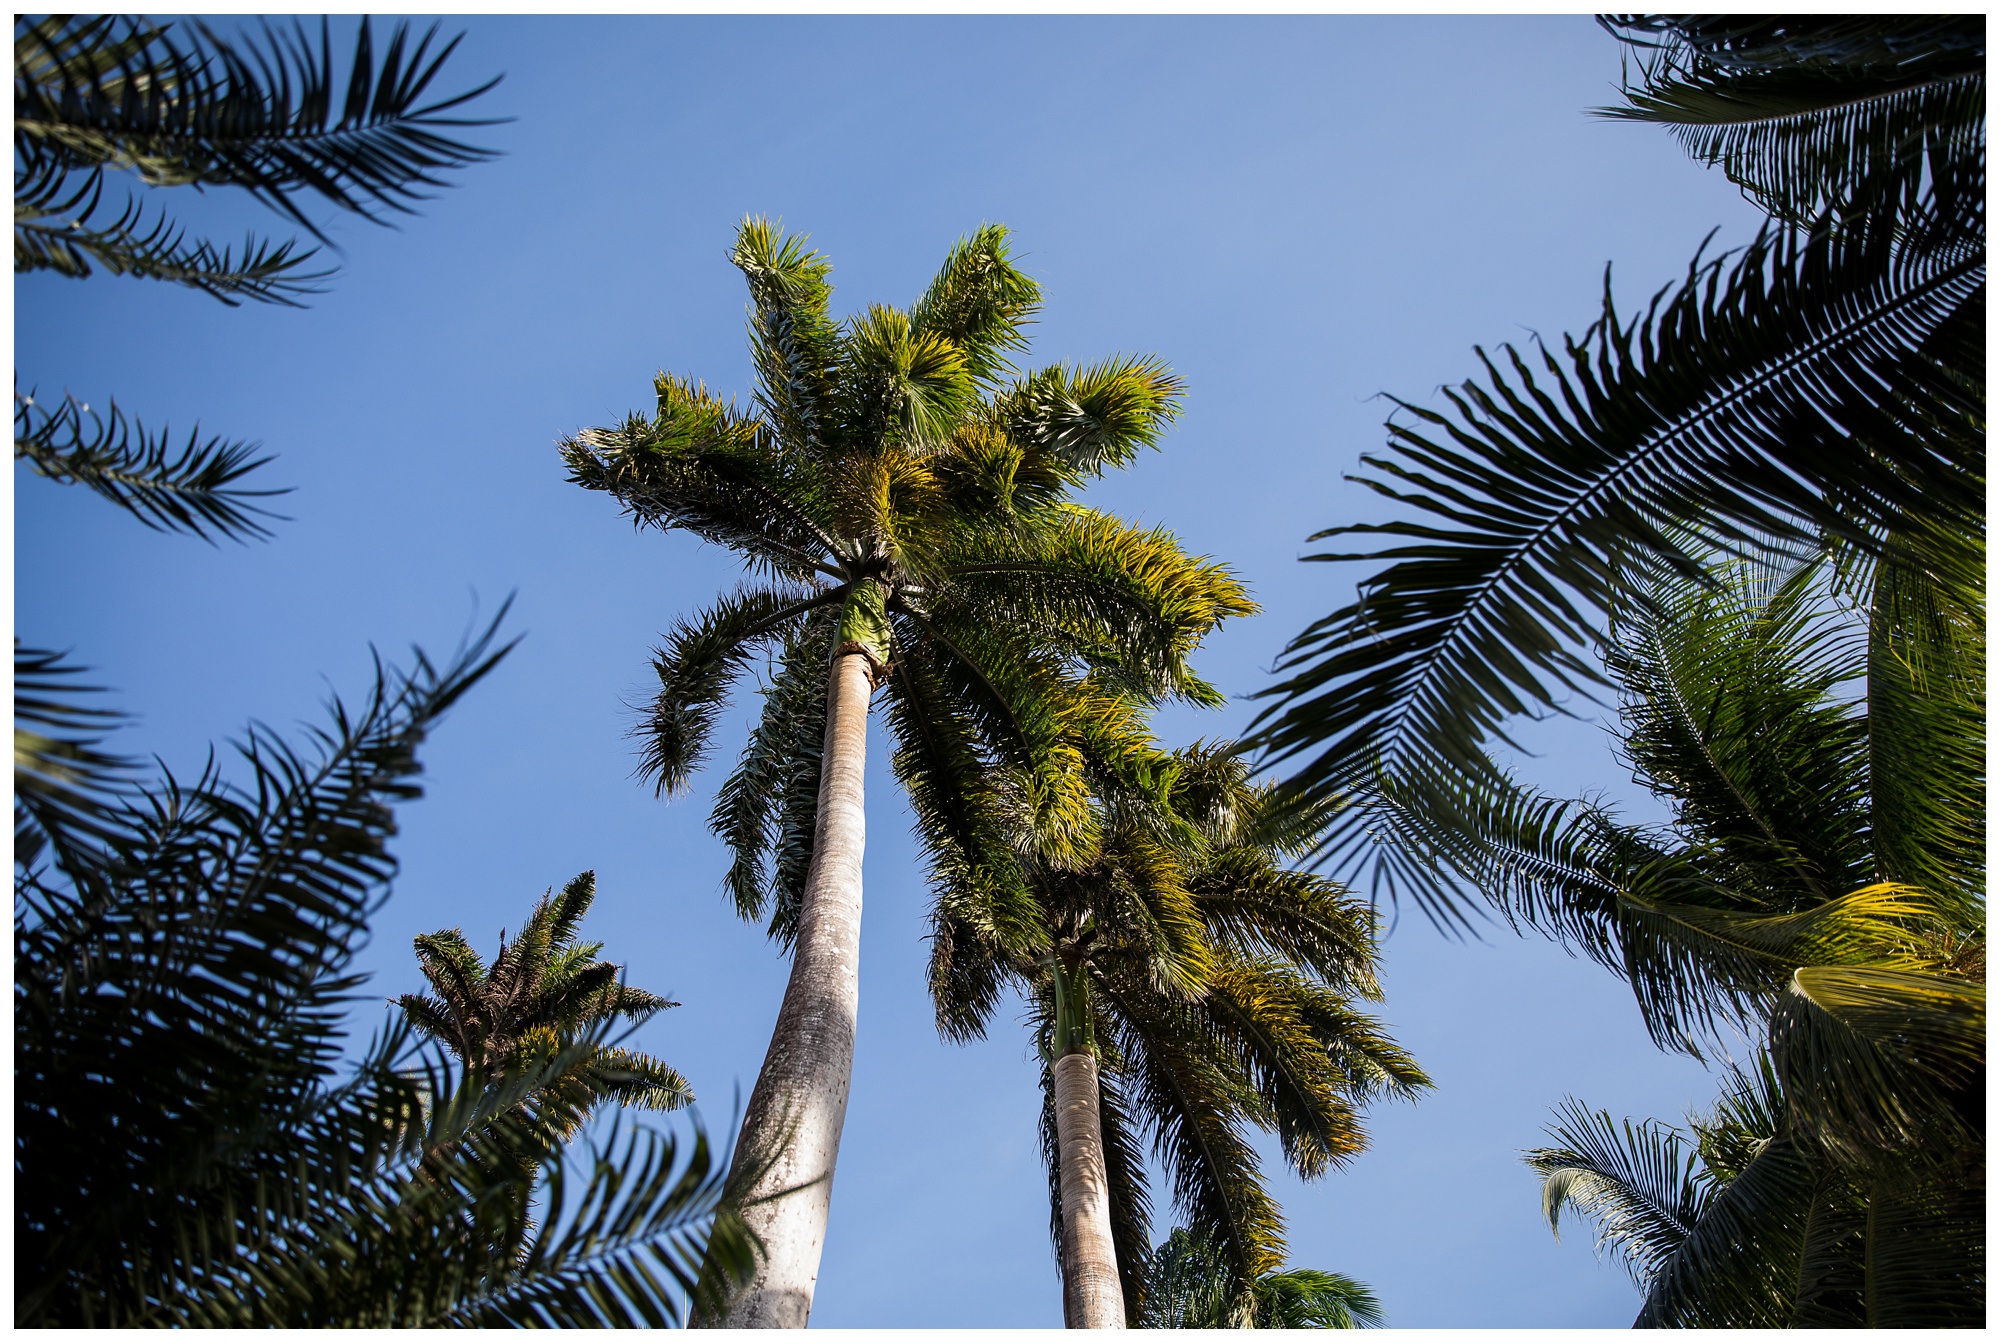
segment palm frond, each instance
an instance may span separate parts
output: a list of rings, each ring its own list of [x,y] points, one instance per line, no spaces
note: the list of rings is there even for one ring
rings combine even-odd
[[[918,334],[937,334],[950,342],[959,351],[969,375],[979,384],[989,387],[1012,371],[1009,356],[1028,347],[1022,330],[1040,306],[1040,289],[1034,280],[1013,265],[1004,226],[988,224],[954,245],[935,278],[910,310],[911,330]]]
[[[828,313],[831,265],[818,253],[807,251],[804,237],[789,236],[768,220],[752,217],[741,222],[729,260],[743,273],[751,293],[751,346],[761,380],[758,401],[779,442],[789,451],[811,459],[824,459],[836,450],[837,382],[844,351],[840,332]]]
[[[236,482],[272,459],[253,456],[257,446],[213,437],[203,440],[197,427],[177,449],[167,430],[152,432],[125,416],[114,401],[103,416],[73,397],[66,397],[53,411],[17,391],[15,399],[16,457],[27,460],[36,473],[60,483],[84,485],[154,530],[178,532],[210,540],[216,537],[239,540],[270,535],[259,518],[276,516],[255,501],[290,492],[284,489],[245,489]]]
[[[452,114],[496,85],[497,79],[460,94],[425,100],[459,38],[436,48],[436,26],[413,40],[408,24],[397,24],[379,51],[368,19],[360,23],[344,87],[335,78],[330,24],[323,19],[317,41],[295,20],[289,31],[265,20],[247,42],[226,38],[198,20],[183,35],[141,19],[52,18],[16,21],[16,139],[22,155],[17,170],[31,180],[54,181],[62,172],[86,172],[103,167],[133,171],[147,186],[226,186],[239,188],[320,238],[324,236],[298,202],[305,195],[374,220],[386,212],[405,213],[444,181],[438,174],[493,157],[493,153],[452,137],[456,130],[495,123]]]
[[[1560,1219],[1565,1207],[1598,1223],[1598,1251],[1612,1250],[1642,1287],[1650,1283],[1687,1240],[1714,1195],[1698,1176],[1696,1151],[1682,1132],[1654,1121],[1615,1123],[1606,1111],[1589,1111],[1573,1098],[1562,1103],[1548,1132],[1556,1145],[1525,1152],[1526,1162],[1542,1176],[1542,1208],[1553,1232],[1560,1236]]]
[[[1752,552],[1829,530],[1869,549],[1912,517],[1946,518],[1976,535],[1983,447],[1953,368],[1975,369],[1983,253],[1900,252],[1886,230],[1856,228],[1799,239],[1767,234],[1735,257],[1696,262],[1683,284],[1661,292],[1644,316],[1625,321],[1607,295],[1603,317],[1582,337],[1532,359],[1508,346],[1501,361],[1480,354],[1487,378],[1446,392],[1450,413],[1404,405],[1417,423],[1389,426],[1395,457],[1363,459],[1380,474],[1356,479],[1426,517],[1336,530],[1386,535],[1403,544],[1313,558],[1386,562],[1355,602],[1312,626],[1290,644],[1253,740],[1273,765],[1312,753],[1287,784],[1295,797],[1380,796],[1384,774],[1402,783],[1406,807],[1430,806],[1429,780],[1494,774],[1483,750],[1508,718],[1590,692],[1603,680],[1581,651],[1597,634],[1636,555],[1693,575],[1702,565],[1688,543]],[[1395,826],[1395,813],[1353,807],[1327,843],[1349,865],[1367,865],[1369,826]],[[1419,863],[1400,872],[1433,904],[1452,905],[1461,897]]]

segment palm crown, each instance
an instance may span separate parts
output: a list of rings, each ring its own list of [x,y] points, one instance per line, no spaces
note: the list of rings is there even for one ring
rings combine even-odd
[[[489,1077],[556,1054],[602,1026],[620,1021],[636,1025],[677,1003],[622,983],[620,965],[596,959],[603,943],[579,943],[576,929],[595,897],[594,873],[584,872],[557,893],[543,896],[513,942],[505,939],[489,967],[456,928],[415,938],[418,960],[432,994],[403,994],[397,1001],[411,1024],[440,1042],[466,1064]],[[672,1111],[692,1102],[692,1090],[680,1073],[649,1055],[595,1042],[571,1072],[588,1089],[643,1108]]]
[[[1071,490],[1153,443],[1174,415],[1181,384],[1156,360],[1127,358],[1009,378],[1039,289],[1008,261],[1005,230],[989,225],[955,247],[934,282],[907,312],[877,306],[842,325],[830,317],[827,262],[759,219],[742,225],[731,258],[748,279],[760,390],[749,413],[669,374],[657,378],[657,413],[566,439],[564,453],[577,483],[616,494],[638,524],[685,530],[737,550],[764,579],[678,626],[656,662],[662,689],[644,733],[645,768],[665,792],[682,788],[704,753],[718,709],[760,645],[775,652],[760,724],[718,799],[712,824],[736,853],[728,886],[746,918],[771,912],[773,933],[789,938],[810,856],[825,723],[824,668],[838,651],[862,651],[889,692],[896,767],[930,846],[1004,871],[1005,834],[991,767],[1024,771],[1042,832],[1077,837],[1091,824],[1075,739],[1090,736],[1094,701],[1074,694],[1074,672],[1091,668],[1133,695],[1215,704],[1220,696],[1189,669],[1187,655],[1221,619],[1255,609],[1223,567],[1188,557],[1167,532],[1139,530],[1068,500]]]

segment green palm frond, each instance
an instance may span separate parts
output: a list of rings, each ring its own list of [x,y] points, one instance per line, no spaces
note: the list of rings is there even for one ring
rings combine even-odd
[[[1110,468],[1128,465],[1142,448],[1152,447],[1177,416],[1185,384],[1156,358],[1120,356],[1091,367],[1052,366],[1021,379],[994,401],[993,416],[1013,440],[1059,469],[1071,482],[1095,477]]]
[[[1251,1315],[1245,1320],[1223,1258],[1205,1238],[1178,1227],[1149,1256],[1145,1280],[1145,1306],[1133,1322],[1140,1327],[1174,1329],[1253,1327],[1262,1329],[1369,1328],[1386,1324],[1386,1314],[1368,1286],[1344,1275],[1311,1269],[1295,1269],[1261,1275],[1253,1285]]]
[[[1435,778],[1494,775],[1483,748],[1508,719],[1602,684],[1581,648],[1598,636],[1636,555],[1692,575],[1702,567],[1687,528],[1706,544],[1751,551],[1827,528],[1869,548],[1913,518],[1946,519],[1943,538],[1978,535],[1983,455],[1976,385],[1969,392],[1953,370],[1974,368],[1984,255],[1900,252],[1886,230],[1857,228],[1800,240],[1767,234],[1735,257],[1696,263],[1685,282],[1660,294],[1642,318],[1622,319],[1607,294],[1604,317],[1583,336],[1533,359],[1509,347],[1500,361],[1481,355],[1487,379],[1447,391],[1450,414],[1406,405],[1416,423],[1389,426],[1395,457],[1364,459],[1379,474],[1356,479],[1424,517],[1336,530],[1390,536],[1397,545],[1314,558],[1386,561],[1355,603],[1318,622],[1291,643],[1254,740],[1272,764],[1308,756],[1288,786],[1305,797],[1359,794],[1325,841],[1348,864],[1366,862],[1370,829],[1398,828],[1397,811],[1366,803],[1399,786],[1405,807],[1447,806],[1431,794]],[[1434,913],[1459,897],[1420,863],[1394,871]]]
[[[679,621],[667,646],[655,655],[655,668],[662,684],[652,715],[639,732],[644,745],[640,773],[655,780],[657,792],[682,792],[704,757],[714,722],[733,684],[743,672],[753,651],[764,642],[781,641],[798,630],[804,616],[839,599],[839,590],[798,589],[747,589],[723,599],[696,619]]]
[[[210,538],[244,539],[270,535],[258,518],[274,516],[256,501],[289,492],[282,489],[245,489],[237,482],[272,459],[254,456],[256,445],[202,437],[197,427],[178,448],[165,428],[153,433],[124,415],[114,402],[103,415],[70,396],[52,410],[17,392],[15,400],[16,457],[27,460],[36,473],[62,483],[83,484],[153,529]]]
[[[302,753],[259,726],[236,746],[250,782],[225,782],[214,763],[191,785],[167,778],[98,799],[93,837],[51,850],[52,864],[15,873],[18,1319],[83,1323],[142,1308],[129,1293],[149,1272],[179,1272],[191,1218],[275,1215],[379,1153],[417,1100],[379,1046],[357,1089],[320,1098],[337,1057],[341,1009],[358,983],[347,962],[393,864],[386,851],[394,802],[415,797],[416,750],[436,721],[512,647],[495,645],[496,622],[441,668],[419,654],[407,673],[379,667],[374,690],[357,712],[334,701],[330,726],[313,733],[317,754]]]
[[[959,351],[969,375],[982,386],[991,386],[1013,370],[1008,357],[1028,347],[1023,329],[1040,306],[1040,289],[1033,279],[1013,266],[1006,228],[987,224],[953,247],[936,277],[910,310],[911,330],[918,334],[937,334]]]
[[[1386,1326],[1387,1315],[1376,1295],[1364,1284],[1346,1275],[1311,1269],[1295,1269],[1264,1276],[1256,1286],[1258,1328],[1298,1329],[1311,1328],[1374,1328]]]
[[[845,353],[840,332],[828,313],[831,265],[820,254],[806,250],[804,238],[784,235],[771,221],[752,217],[742,221],[729,259],[745,276],[751,295],[751,345],[760,377],[759,408],[787,453],[810,460],[822,459],[836,450],[838,372]]]
[[[1699,1177],[1695,1150],[1681,1131],[1654,1121],[1614,1123],[1606,1111],[1590,1112],[1572,1098],[1564,1102],[1548,1131],[1556,1146],[1527,1151],[1525,1160],[1542,1178],[1542,1212],[1559,1238],[1561,1214],[1567,1208],[1598,1223],[1598,1250],[1611,1249],[1643,1287],[1687,1240],[1713,1194]]]

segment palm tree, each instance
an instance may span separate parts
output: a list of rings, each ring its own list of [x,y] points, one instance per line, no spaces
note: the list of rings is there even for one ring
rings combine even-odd
[[[644,769],[665,793],[685,788],[728,692],[760,649],[771,658],[760,720],[736,770],[722,786],[711,824],[736,853],[727,883],[739,909],[792,949],[794,963],[773,1038],[745,1115],[731,1195],[767,1249],[767,1259],[720,1323],[803,1327],[810,1309],[848,1086],[856,1016],[866,722],[873,691],[885,688],[897,770],[928,849],[1005,864],[997,773],[1024,773],[1042,829],[1056,835],[1087,823],[1089,809],[1069,767],[1080,712],[1068,694],[1076,670],[1098,666],[1145,699],[1220,700],[1187,666],[1188,653],[1219,620],[1254,608],[1224,568],[1188,557],[1165,531],[1141,531],[1068,501],[1071,490],[1155,442],[1175,411],[1180,385],[1158,361],[1129,358],[1014,377],[1010,361],[1040,294],[1008,258],[1005,230],[991,225],[955,246],[933,283],[908,311],[876,306],[841,324],[829,314],[828,263],[761,219],[740,227],[731,259],[747,277],[760,390],[749,412],[714,398],[701,385],[661,374],[655,413],[575,435],[562,446],[576,483],[614,494],[637,524],[685,530],[738,551],[761,580],[678,627],[655,661],[662,689],[644,733]]]
[[[1254,1311],[1255,1284],[1283,1263],[1282,1222],[1242,1131],[1246,1124],[1276,1132],[1293,1170],[1309,1179],[1349,1160],[1365,1142],[1355,1104],[1379,1094],[1409,1096],[1429,1084],[1423,1073],[1352,1000],[1378,997],[1373,913],[1332,882],[1280,866],[1305,833],[1270,825],[1270,788],[1250,785],[1247,766],[1227,751],[1197,745],[1157,761],[1164,808],[1130,792],[1102,787],[1101,841],[1080,864],[1023,853],[1026,880],[1039,907],[1038,937],[980,922],[975,901],[946,899],[933,943],[932,988],[942,1033],[961,1040],[982,1036],[1000,985],[1011,982],[1033,1003],[1045,1060],[1043,1144],[1051,1181],[1052,1219],[1070,1327],[1122,1327],[1147,1311],[1148,1199],[1139,1136],[1150,1129],[1188,1222],[1225,1264],[1231,1309],[1244,1318]]]
[[[1207,1241],[1177,1226],[1153,1252],[1146,1268],[1146,1305],[1138,1324],[1148,1329],[1235,1328],[1241,1322],[1233,1309],[1232,1283],[1228,1263]],[[1299,1269],[1262,1274],[1253,1285],[1254,1305],[1251,1328],[1366,1328],[1383,1326],[1387,1319],[1377,1298],[1367,1286],[1347,1276],[1319,1270]]]
[[[227,187],[243,191],[325,243],[325,235],[299,202],[314,199],[367,220],[411,211],[446,171],[493,157],[452,137],[452,131],[487,123],[452,114],[499,82],[425,101],[458,38],[432,53],[436,27],[412,43],[407,24],[398,24],[379,53],[367,18],[360,25],[344,90],[334,83],[331,30],[323,18],[317,42],[295,21],[289,32],[263,20],[250,43],[224,38],[199,20],[176,26],[138,18],[54,16],[16,19],[16,272],[47,271],[80,278],[102,271],[190,286],[234,307],[245,300],[298,306],[332,270],[306,270],[319,249],[249,237],[240,253],[189,234],[146,195],[106,200],[112,175],[129,172],[146,188]],[[16,455],[45,477],[86,486],[155,529],[238,539],[265,534],[261,500],[281,491],[246,489],[238,482],[264,462],[253,445],[190,433],[178,447],[166,429],[149,432],[112,403],[102,415],[70,396],[47,406],[16,391]]]
[[[559,1085],[601,1046],[601,1032],[496,1074],[464,1076],[443,1052],[412,1050],[407,1027],[391,1022],[351,1064],[343,1065],[345,1008],[359,984],[351,959],[392,872],[393,803],[416,796],[417,750],[444,713],[497,663],[496,622],[446,665],[381,672],[368,702],[353,711],[336,703],[311,755],[256,727],[239,748],[252,782],[234,786],[211,764],[197,780],[145,782],[102,741],[118,715],[81,707],[75,669],[47,656],[17,656],[15,713],[30,749],[17,757],[15,951],[15,1242],[17,1326],[74,1328],[660,1324],[677,1320],[722,1194],[721,1172],[698,1129],[691,1153],[651,1130],[614,1131],[587,1154],[585,1189],[572,1190],[563,1143],[578,1118]],[[710,1254],[741,1270],[753,1249],[725,1216]],[[541,1228],[525,1225],[530,1195],[545,1203]]]
[[[1983,1319],[1984,1149],[1984,626],[1982,605],[1964,606],[1936,575],[1888,562],[1866,575],[1820,557],[1787,572],[1736,563],[1693,578],[1661,575],[1614,620],[1607,664],[1622,693],[1625,758],[1674,814],[1664,829],[1626,826],[1601,806],[1517,794],[1501,805],[1467,802],[1477,826],[1428,839],[1514,918],[1594,957],[1629,980],[1656,1041],[1700,1056],[1725,1028],[1749,1036],[1759,1056],[1731,1078],[1716,1116],[1694,1122],[1695,1144],[1661,1124],[1615,1124],[1573,1103],[1561,1114],[1554,1147],[1533,1152],[1552,1224],[1566,1204],[1597,1215],[1648,1291],[1640,1324],[1744,1327],[1962,1324]]]
[[[1830,537],[1868,557],[1900,548],[1924,568],[1984,584],[1984,19],[1978,16],[1734,18],[1615,20],[1613,30],[1644,46],[1617,117],[1668,123],[1701,160],[1719,165],[1773,218],[1748,248],[1692,261],[1686,279],[1628,318],[1606,297],[1600,319],[1561,347],[1479,353],[1484,375],[1447,392],[1443,410],[1399,403],[1387,457],[1365,457],[1360,483],[1411,508],[1408,518],[1320,533],[1381,535],[1383,544],[1310,558],[1377,563],[1356,600],[1293,639],[1253,739],[1268,763],[1294,762],[1290,788],[1299,798],[1352,801],[1327,838],[1328,855],[1420,900],[1435,919],[1463,918],[1458,894],[1417,833],[1450,824],[1467,776],[1489,793],[1502,784],[1485,748],[1511,718],[1604,685],[1589,653],[1635,559],[1696,573],[1710,550],[1757,555]]]
[[[556,1055],[604,1026],[620,1022],[635,1026],[678,1004],[622,982],[622,966],[595,959],[604,944],[578,942],[577,928],[595,898],[594,872],[584,871],[557,894],[545,893],[512,943],[503,938],[493,963],[487,966],[457,928],[419,936],[413,942],[431,994],[406,994],[395,1000],[413,1028],[439,1042],[464,1065],[492,1077]],[[614,1046],[594,1044],[562,1082],[577,1089],[579,1118],[599,1096],[641,1109],[672,1111],[693,1103],[692,1088],[678,1071],[651,1056]]]

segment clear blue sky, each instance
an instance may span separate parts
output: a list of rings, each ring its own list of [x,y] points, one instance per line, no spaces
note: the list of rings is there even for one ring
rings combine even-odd
[[[370,645],[446,652],[468,623],[513,591],[522,648],[456,712],[427,751],[427,798],[402,812],[401,874],[364,959],[384,996],[414,988],[411,935],[457,924],[487,950],[547,886],[594,866],[601,894],[588,928],[639,984],[682,1000],[637,1040],[688,1072],[716,1124],[755,1077],[785,973],[763,934],[728,915],[718,889],[725,858],[704,824],[716,775],[668,805],[634,781],[628,731],[658,633],[736,578],[732,558],[683,536],[636,535],[608,499],[565,484],[554,440],[649,404],[649,377],[663,367],[747,394],[742,287],[724,252],[744,213],[779,216],[832,258],[839,311],[913,298],[954,239],[986,220],[1006,223],[1046,296],[1035,362],[1157,351],[1188,380],[1187,413],[1159,452],[1096,489],[1093,500],[1232,562],[1266,608],[1217,637],[1201,665],[1236,700],[1226,712],[1164,719],[1170,741],[1239,732],[1283,642],[1347,597],[1341,573],[1297,562],[1306,536],[1373,507],[1342,475],[1382,440],[1383,390],[1419,402],[1476,369],[1471,346],[1580,329],[1593,318],[1607,260],[1627,303],[1677,277],[1711,228],[1729,245],[1749,238],[1756,214],[1660,131],[1587,117],[1615,94],[1619,49],[1586,18],[812,18],[448,19],[468,34],[444,81],[454,89],[507,72],[480,109],[516,118],[480,137],[504,152],[394,231],[338,222],[344,271],[308,311],[229,310],[192,292],[118,279],[16,281],[16,352],[21,383],[265,443],[290,516],[271,543],[219,547],[147,533],[92,497],[17,474],[16,628],[29,643],[73,648],[142,720],[124,744],[188,772],[247,719],[311,723],[328,688],[360,694]],[[1711,1091],[1699,1067],[1651,1049],[1627,991],[1602,970],[1496,928],[1484,944],[1449,943],[1408,910],[1387,945],[1387,1017],[1440,1085],[1428,1100],[1373,1113],[1374,1146],[1348,1171],[1308,1187],[1277,1173],[1295,1264],[1345,1271],[1374,1285],[1397,1326],[1616,1326],[1630,1322],[1637,1294],[1580,1232],[1554,1244],[1519,1156],[1566,1093],[1623,1113],[1675,1116]],[[1035,1070],[1016,1004],[982,1046],[949,1047],[934,1036],[923,983],[925,893],[903,809],[878,750],[872,763],[861,1034],[815,1325],[1058,1326],[1061,1315],[1035,1131]],[[1596,727],[1563,724],[1538,736],[1534,774],[1554,788],[1631,793]],[[210,200],[201,217],[280,230],[280,221]]]

